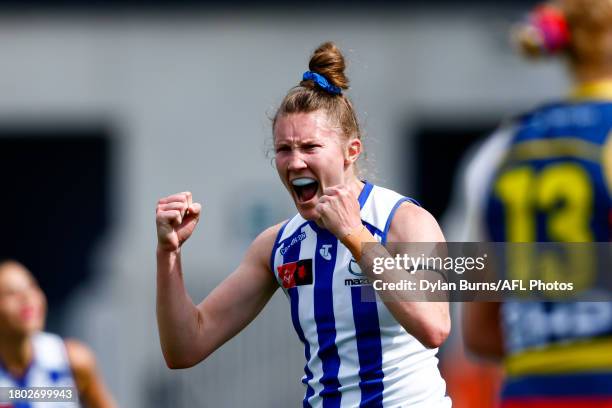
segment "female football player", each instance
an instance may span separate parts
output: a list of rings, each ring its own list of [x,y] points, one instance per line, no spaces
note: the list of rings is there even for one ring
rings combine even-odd
[[[468,171],[467,181],[473,232],[468,240],[482,240],[516,242],[608,242],[612,237],[612,29],[612,0],[560,0],[537,6],[515,34],[524,54],[533,57],[560,55],[568,65],[574,84],[566,99],[545,104],[521,116],[504,127],[485,144]],[[466,305],[464,324],[465,343],[470,350],[478,355],[504,360],[507,376],[502,396],[502,407],[579,407],[583,408],[612,407],[612,302],[523,302],[509,301],[505,303],[474,303]],[[595,257],[583,256],[577,259],[551,257],[546,260],[561,276],[591,278],[584,275],[594,270],[587,265],[598,261]]]
[[[383,302],[362,301],[362,291],[372,290],[367,278],[375,278],[367,270],[368,255],[361,245],[368,242],[441,242],[444,238],[434,218],[411,200],[389,190],[358,179],[355,163],[362,152],[361,133],[352,103],[345,93],[348,88],[343,55],[333,43],[324,43],[314,53],[300,83],[288,92],[277,111],[272,124],[276,171],[298,210],[293,218],[268,228],[254,240],[237,269],[196,306],[190,299],[184,285],[181,264],[181,247],[191,235],[200,217],[201,205],[193,202],[190,192],[176,194],[159,200],[156,214],[158,239],[157,256],[157,316],[163,354],[170,368],[193,367],[251,322],[279,287],[287,294],[294,328],[305,349],[306,364],[303,382],[306,388],[303,407],[449,407],[451,402],[445,395],[445,384],[438,371],[436,353],[451,329],[447,302],[395,302],[392,294]]]
[[[6,387],[26,389],[33,387],[71,387],[70,391],[65,392],[49,403],[33,402],[14,402],[14,407],[33,408],[48,404],[58,408],[79,406],[78,402],[67,402],[71,396],[67,392],[77,392],[74,401],[82,401],[87,408],[113,408],[115,405],[97,370],[94,356],[91,350],[83,343],[70,339],[63,340],[59,336],[43,331],[46,313],[46,298],[32,274],[22,265],[15,261],[5,261],[0,264],[0,387]]]

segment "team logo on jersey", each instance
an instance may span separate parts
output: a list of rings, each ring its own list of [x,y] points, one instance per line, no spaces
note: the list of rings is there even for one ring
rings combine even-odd
[[[351,258],[348,268],[349,272],[359,278],[353,278],[345,279],[344,282],[345,286],[362,286],[371,285],[370,280],[366,277],[364,275],[359,265],[354,258]]]
[[[331,244],[325,244],[323,245],[322,245],[319,251],[320,255],[326,260],[328,261],[331,260],[332,256],[329,250],[332,246]]]
[[[281,265],[277,267],[279,279],[280,278],[283,288],[287,289],[304,285],[309,285],[313,283],[312,263],[312,259],[304,259],[296,262],[292,262]]]

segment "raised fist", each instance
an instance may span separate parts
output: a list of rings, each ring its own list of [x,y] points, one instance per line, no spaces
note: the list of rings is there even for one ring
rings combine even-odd
[[[320,216],[319,222],[340,240],[348,234],[361,226],[360,209],[358,200],[345,185],[338,185],[325,188],[321,197],[319,197],[316,209]]]
[[[158,244],[159,249],[169,252],[178,250],[181,246],[191,235],[199,220],[201,209],[201,204],[192,202],[192,196],[190,192],[183,192],[159,199],[156,210],[156,220]]]

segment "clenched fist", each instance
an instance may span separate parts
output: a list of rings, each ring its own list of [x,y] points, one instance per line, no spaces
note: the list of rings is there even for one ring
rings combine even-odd
[[[322,195],[318,200],[316,207],[317,212],[320,214],[320,223],[340,240],[348,234],[361,226],[360,209],[358,200],[345,185],[338,185],[331,187],[325,188]]]
[[[199,220],[201,209],[201,204],[192,202],[192,194],[189,192],[183,192],[159,199],[156,210],[156,220],[158,244],[159,249],[170,252],[178,250],[181,246],[191,235]]]

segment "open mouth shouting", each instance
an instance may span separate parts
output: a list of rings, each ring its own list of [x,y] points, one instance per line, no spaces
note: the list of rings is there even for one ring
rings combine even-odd
[[[303,204],[311,200],[316,196],[319,186],[318,181],[313,178],[307,177],[299,177],[291,180],[291,185],[294,191],[297,198],[298,203]]]

